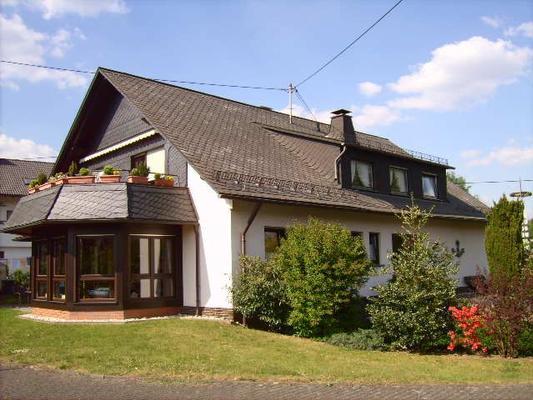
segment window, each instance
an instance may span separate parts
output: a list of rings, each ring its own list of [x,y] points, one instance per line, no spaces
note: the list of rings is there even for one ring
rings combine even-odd
[[[51,262],[52,264],[52,299],[56,301],[66,301],[66,276],[65,253],[65,239],[54,239],[51,246],[52,252]]]
[[[408,179],[407,170],[402,168],[394,167],[389,167],[390,183],[390,189],[391,193],[402,194],[408,194]]]
[[[273,255],[281,243],[281,239],[285,237],[285,228],[265,228],[264,231],[265,258],[268,259]]]
[[[351,162],[351,171],[352,185],[353,187],[368,188],[374,188],[373,177],[373,168],[372,164],[365,162],[353,160]]]
[[[424,197],[437,198],[438,196],[437,180],[437,176],[428,174],[424,174],[422,175],[422,179],[423,193]]]
[[[35,245],[36,266],[35,277],[35,298],[37,299],[48,300],[48,286],[49,264],[50,260],[49,253],[49,241],[38,241]]]
[[[9,219],[13,212],[12,210],[7,210],[6,213],[6,220],[10,220]]]
[[[392,249],[393,253],[395,253],[401,248],[403,240],[402,239],[401,235],[393,233],[392,236]]]
[[[4,259],[5,258],[5,254],[4,251],[0,251],[0,259]]]
[[[376,265],[380,265],[379,239],[379,233],[371,233],[373,232],[369,233],[369,260]]]
[[[131,161],[131,167],[132,169],[137,167],[142,164],[147,165],[146,158],[146,153],[141,153],[143,154],[139,154],[132,156]]]
[[[174,237],[168,237],[160,236],[150,237],[136,236],[132,235],[130,238],[130,287],[129,292],[131,298],[144,298],[175,297],[175,292],[174,285],[175,279],[174,256]]]
[[[114,247],[115,239],[113,235],[100,235],[96,236],[79,236],[77,239],[77,262],[79,277],[79,291],[78,293],[80,301],[94,301],[114,299],[116,297],[115,290],[115,264]]]

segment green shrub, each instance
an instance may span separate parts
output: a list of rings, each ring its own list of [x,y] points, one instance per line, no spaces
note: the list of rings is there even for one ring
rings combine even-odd
[[[88,176],[90,174],[90,170],[88,168],[82,167],[81,169],[80,167],[79,174],[81,176]]]
[[[525,357],[529,357],[533,356],[533,322],[530,322],[522,331],[520,334],[518,344],[518,355]]]
[[[161,179],[161,174],[159,173],[155,173],[154,175],[154,179],[157,180]]]
[[[113,175],[114,173],[114,167],[110,165],[106,165],[103,169],[103,174],[108,175]]]
[[[137,167],[137,168],[139,175],[137,176],[148,177],[150,172],[150,168],[145,165],[144,163],[140,163]]]
[[[70,164],[67,172],[68,176],[75,176],[78,172],[78,166],[76,162],[74,161],[72,161],[71,164]]]
[[[402,222],[402,245],[396,254],[392,255],[388,272],[393,273],[393,278],[388,282],[375,288],[378,296],[372,299],[368,309],[374,329],[384,337],[386,342],[396,348],[420,350],[426,350],[440,343],[447,343],[447,333],[451,325],[451,318],[447,307],[455,304],[456,279],[457,267],[452,253],[441,244],[430,242],[429,234],[423,230],[431,215],[413,204],[401,213],[400,218]]]
[[[41,172],[41,173],[38,174],[36,179],[39,186],[47,182],[48,180],[48,179],[47,175]]]
[[[522,236],[522,230],[524,203],[519,200],[508,200],[504,195],[498,202],[494,204],[490,212],[487,217],[488,221],[485,231],[485,245],[489,270],[491,275],[502,274],[505,276],[517,275],[526,261],[526,253]]]
[[[279,272],[273,265],[257,257],[241,257],[240,262],[240,272],[234,281],[231,289],[234,309],[246,318],[254,318],[264,323],[269,329],[278,331],[283,330],[286,326],[288,311],[288,307],[285,288]]]
[[[337,333],[323,339],[325,342],[336,346],[359,350],[387,350],[389,347],[385,344],[384,339],[378,332],[372,329],[360,329],[349,333]]]
[[[338,224],[326,223],[312,218],[305,224],[296,224],[288,227],[286,239],[282,239],[280,247],[271,260],[280,273],[286,288],[286,294],[290,310],[287,323],[298,336],[325,336],[338,330],[338,315],[355,296],[359,287],[366,281],[371,267],[361,240],[355,239],[348,230]]]
[[[29,288],[30,280],[30,276],[29,272],[21,271],[23,270],[17,270],[10,274],[10,279],[14,280],[16,285],[22,288],[27,289]]]
[[[34,187],[39,186],[39,184],[37,180],[38,179],[34,179],[30,181],[29,188],[36,188]]]

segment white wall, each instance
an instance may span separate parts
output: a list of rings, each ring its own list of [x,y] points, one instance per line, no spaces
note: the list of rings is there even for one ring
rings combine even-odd
[[[231,218],[232,201],[220,198],[216,192],[200,177],[196,170],[188,165],[188,185],[198,216],[200,228],[200,270],[201,292],[201,306],[209,307],[232,308],[228,290],[232,283]],[[183,267],[184,305],[195,305],[195,276],[194,233],[192,226],[184,229]]]
[[[380,233],[380,264],[388,265],[387,253],[392,250],[392,234],[400,231],[400,226],[396,216],[322,208],[268,204],[264,203],[247,234],[247,254],[257,256],[264,257],[264,227],[285,227],[295,221],[305,221],[308,217],[313,216],[329,221],[343,223],[349,230],[363,232],[364,243],[368,251],[368,232],[375,232]],[[484,247],[484,224],[480,222],[435,219],[430,221],[427,228],[432,237],[443,242],[449,247],[455,247],[455,241],[460,240],[460,247],[466,248],[464,255],[458,259],[460,267],[458,284],[463,285],[462,278],[469,275],[475,275],[477,267],[486,268],[486,259]],[[234,201],[232,220],[232,241],[233,271],[238,272],[238,260],[240,252],[240,236],[245,227],[253,207],[253,203],[241,201]],[[383,276],[371,278],[361,293],[366,296],[372,293],[370,288],[387,278]]]
[[[26,258],[31,257],[31,243],[29,242],[12,241],[18,235],[13,235],[1,232],[0,233],[0,251],[4,253],[4,259],[6,259],[11,273],[17,269],[29,270],[29,265]],[[7,211],[13,211],[18,201],[17,197],[0,196],[0,229],[2,229],[5,221],[7,220]]]
[[[162,147],[157,149],[151,150],[146,153],[146,163],[152,172],[149,176],[153,178],[154,173],[164,174],[167,172],[165,166],[166,166],[165,155],[165,149]]]

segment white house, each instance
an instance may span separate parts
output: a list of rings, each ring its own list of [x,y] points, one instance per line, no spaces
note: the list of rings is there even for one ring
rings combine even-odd
[[[457,285],[465,287],[464,277],[474,275],[477,267],[485,267],[486,260],[483,242],[486,206],[446,179],[446,171],[451,168],[445,159],[405,150],[386,139],[355,130],[348,110],[334,111],[330,125],[293,116],[291,123],[286,114],[112,70],[99,69],[72,125],[54,168],[54,173],[66,171],[72,161],[91,169],[96,176],[96,183],[59,185],[27,196],[19,203],[5,229],[32,239],[34,248],[33,303],[35,313],[73,318],[100,318],[157,315],[182,312],[226,316],[232,315],[232,305],[228,290],[239,271],[239,257],[243,254],[265,257],[274,250],[285,228],[294,221],[304,221],[311,216],[342,223],[356,235],[362,235],[370,257],[377,265],[387,264],[387,255],[398,243],[399,224],[396,213],[410,203],[411,194],[422,208],[434,210],[428,229],[432,236],[455,250],[460,268]],[[123,182],[129,170],[142,163],[148,164],[152,172],[174,176],[174,188]],[[121,183],[98,183],[100,172],[106,164],[123,170]],[[373,278],[363,290],[363,294],[372,294],[371,287],[381,278]]]

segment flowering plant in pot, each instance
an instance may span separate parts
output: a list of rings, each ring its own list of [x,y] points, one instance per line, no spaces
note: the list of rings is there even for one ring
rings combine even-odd
[[[49,188],[52,187],[52,183],[48,181],[48,179],[47,175],[43,173],[39,173],[36,179],[38,184],[39,185],[38,190],[44,190]]]
[[[56,178],[55,185],[61,185],[65,183],[68,183],[68,177],[63,172],[59,172],[55,174],[55,180]]]
[[[106,165],[103,170],[103,175],[100,176],[100,182],[105,183],[119,183],[121,178],[120,174],[120,170],[117,169],[110,165]]]
[[[128,183],[144,184],[148,184],[148,177],[150,170],[145,164],[141,163],[136,167],[131,170],[129,175],[128,178]]]
[[[173,187],[174,183],[174,178],[171,176],[164,175],[157,173],[155,174],[154,175],[154,184],[157,186]]]
[[[90,183],[94,183],[95,179],[95,175],[91,175],[91,171],[87,168],[82,167],[79,171],[78,175],[73,176],[69,176],[68,181],[69,183],[84,184]]]
[[[38,179],[33,179],[28,186],[28,193],[30,194],[34,193],[39,190],[39,184],[37,180]]]

